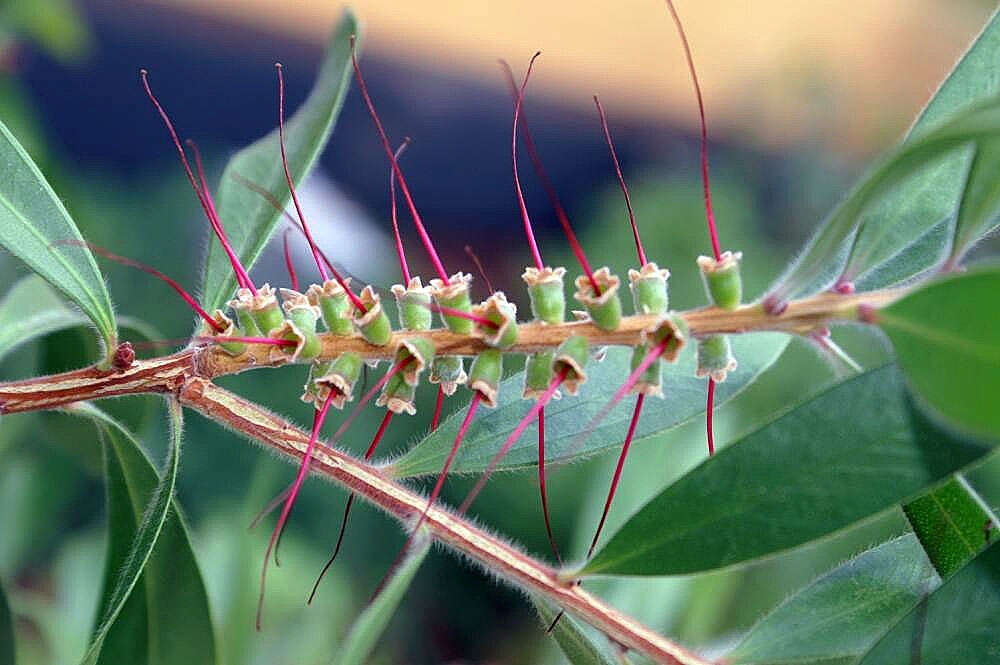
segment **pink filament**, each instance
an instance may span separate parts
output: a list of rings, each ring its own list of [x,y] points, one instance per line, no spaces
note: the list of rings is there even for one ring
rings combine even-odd
[[[315,582],[308,599],[307,604],[311,604],[323,578],[336,559],[341,549],[346,530],[349,517],[356,495],[352,492],[347,500],[340,530],[333,554],[325,564]],[[372,442],[364,455],[365,461],[370,460],[381,440],[394,414],[392,410],[387,410],[377,430]]]
[[[283,235],[283,252],[292,287],[295,291],[299,291],[299,283],[292,259],[289,248],[288,234],[291,229],[286,229]]]
[[[462,310],[439,305],[435,303],[418,303],[431,310],[449,316],[453,316],[466,319],[485,327],[493,329],[499,329],[499,324],[493,321]]]
[[[601,289],[593,276],[593,272],[580,244],[573,231],[568,217],[544,168],[528,128],[527,122],[522,111],[519,121],[526,147],[536,172],[549,198],[573,252],[590,282],[596,296],[601,296]],[[501,59],[500,63],[506,75],[513,99],[517,103],[521,96],[519,92],[508,63]]]
[[[459,514],[464,513],[471,505],[483,488],[497,466],[507,454],[523,433],[526,428],[537,418],[538,414],[545,406],[565,379],[569,371],[570,367],[564,367],[552,381],[550,385],[507,438],[474,487],[468,494],[459,508]]]
[[[545,463],[545,411],[543,407],[538,413],[538,457],[539,475],[540,495],[547,535],[553,552],[558,562],[562,564],[561,556],[552,531],[548,507],[546,488]]]
[[[415,225],[431,261],[445,285],[450,283],[445,269],[424,226],[421,218],[412,199],[406,180],[395,158],[386,133],[378,117],[357,60],[355,45],[356,39],[352,34],[351,41],[352,62],[355,74],[359,87],[376,128],[386,153],[389,158],[393,169],[399,179],[401,188]]]
[[[215,212],[214,205],[205,195],[207,187],[203,189],[198,186],[174,127],[164,109],[153,93],[148,81],[148,72],[143,68],[140,73],[145,91],[164,122],[180,157],[186,175],[200,202],[213,229],[229,258],[233,268],[237,281],[242,287],[250,289],[255,296],[256,290],[247,272],[240,262],[227,237]]]
[[[397,203],[396,199],[395,186],[396,175],[394,170],[390,167],[390,179],[391,217],[393,228],[396,247],[404,282],[407,286],[411,280],[411,276],[406,259],[401,236],[398,224]],[[397,149],[394,155],[394,159],[398,161],[399,158],[408,145],[411,140],[407,136]]]
[[[612,481],[602,515],[587,554],[587,560],[591,557],[595,548],[609,512],[615,494],[621,477],[626,458],[632,442],[644,400],[645,395],[640,393],[637,397],[634,411]]]
[[[465,253],[467,254],[474,263],[485,283],[489,292],[494,294],[494,288],[487,274],[479,257],[470,245],[465,245],[464,248]]]
[[[515,187],[519,206],[526,235],[537,269],[542,270],[544,266],[533,232],[532,226],[525,202],[520,182],[517,158],[517,141],[519,120],[526,86],[530,77],[533,65],[540,52],[536,52],[531,59],[523,81],[517,95],[514,113],[512,136],[512,158]]]
[[[605,113],[597,95],[595,94],[593,98],[599,114],[603,132],[613,161],[620,187],[623,193],[637,249],[640,266],[647,263],[646,255],[642,244],[629,194],[610,133]]]
[[[710,189],[707,127],[702,94],[691,51],[683,26],[674,6],[672,0],[665,0],[669,11],[678,30],[682,43],[698,102],[701,130],[701,165],[707,222],[714,254],[717,261],[721,259],[721,252],[714,217]]]
[[[211,317],[189,293],[174,280],[152,267],[132,259],[115,254],[92,243],[84,241],[67,241],[71,244],[77,244],[86,246],[91,250],[103,257],[121,264],[139,269],[163,281],[173,288],[198,315],[211,327],[217,332],[222,332],[226,329]]]
[[[435,431],[439,425],[445,395],[443,387],[439,385],[435,408],[430,429],[431,432]]]
[[[217,343],[221,343],[234,342],[250,344],[260,344],[283,347],[293,347],[298,343],[293,340],[264,337],[236,336],[199,336],[194,338],[196,341],[209,341]]]
[[[271,536],[265,555],[260,578],[259,598],[256,616],[256,627],[259,632],[261,628],[261,620],[265,589],[267,566],[269,558],[277,540],[283,529],[288,516],[303,482],[308,472],[313,453],[321,428],[335,393],[331,391],[328,395],[321,409],[314,412],[314,419],[312,431],[303,460],[282,511],[277,524]]]
[[[714,395],[715,389],[715,379],[709,378],[707,398],[706,415],[707,438],[709,455],[713,457],[715,450],[714,442],[713,423]]]
[[[283,67],[279,62],[275,66],[277,73],[279,85],[279,142],[282,164],[286,179],[296,211],[301,222],[302,228],[306,236],[322,279],[325,281],[329,279],[329,275],[322,261],[316,245],[308,228],[294,185],[288,164],[286,154],[284,135],[284,88]]]

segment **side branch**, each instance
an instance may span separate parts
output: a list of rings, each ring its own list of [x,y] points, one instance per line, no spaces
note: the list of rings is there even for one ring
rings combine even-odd
[[[602,600],[570,582],[561,581],[554,569],[481,530],[468,521],[435,504],[428,510],[424,524],[440,542],[479,561],[488,569],[535,593],[541,594],[575,614],[619,643],[645,654],[656,662],[672,665],[710,665],[706,661],[668,640],[642,624],[605,604]],[[179,396],[182,403],[248,437],[259,441],[291,457],[302,459],[310,437],[307,433],[280,417],[201,378],[193,378],[181,388]],[[405,523],[417,518],[426,506],[426,498],[385,477],[378,469],[339,451],[320,445],[314,452],[313,469],[351,490]]]

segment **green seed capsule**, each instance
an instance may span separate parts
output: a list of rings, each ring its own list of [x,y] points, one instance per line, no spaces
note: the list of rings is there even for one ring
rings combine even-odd
[[[417,337],[402,340],[396,348],[395,359],[397,365],[409,358],[413,358],[400,372],[406,382],[414,386],[418,385],[420,377],[424,370],[430,366],[435,356],[435,345],[430,339]]]
[[[353,401],[353,390],[360,376],[363,363],[361,356],[354,352],[346,352],[341,354],[331,363],[319,363],[316,367],[314,384],[318,392],[317,396],[319,404],[323,404],[330,390],[337,391],[331,402],[336,408],[341,409],[346,402]]]
[[[453,395],[459,385],[465,384],[468,379],[463,366],[463,359],[458,356],[436,356],[432,365],[429,381],[433,384],[439,384],[445,395]]]
[[[376,406],[383,406],[396,414],[407,413],[413,416],[417,411],[414,403],[416,387],[406,382],[401,373],[397,373],[390,378],[384,386],[382,392],[376,401]]]
[[[291,325],[297,328],[302,338],[301,348],[297,352],[296,358],[300,360],[309,360],[319,355],[322,345],[316,333],[316,327],[320,317],[320,309],[310,304],[308,299],[305,295],[289,289],[281,289],[284,310],[288,318],[283,327]]]
[[[249,309],[262,335],[269,336],[283,325],[284,317],[280,308],[273,288],[268,284],[264,284],[258,291],[256,296],[252,298],[252,303]]]
[[[366,286],[358,297],[367,310],[363,315],[358,309],[354,311],[353,318],[355,325],[364,339],[372,345],[381,346],[388,344],[392,337],[392,330],[390,322],[380,302],[380,297],[371,286]]]
[[[497,324],[496,328],[485,325],[475,321],[472,336],[483,340],[487,345],[497,348],[504,349],[510,348],[518,341],[518,328],[516,318],[516,306],[506,300],[505,295],[501,292],[496,292],[480,304],[472,308],[472,314]]]
[[[479,353],[474,359],[469,372],[469,388],[480,393],[482,397],[482,403],[489,408],[495,408],[498,394],[499,384],[502,374],[502,355],[500,351],[495,349],[489,349]]]
[[[533,354],[527,356],[525,368],[525,383],[522,395],[524,399],[538,399],[548,388],[554,377],[553,363],[555,358],[555,351],[546,351]],[[553,394],[552,399],[558,399],[562,396],[558,390]]]
[[[567,372],[562,384],[569,395],[575,395],[582,384],[586,379],[585,367],[589,357],[588,350],[589,343],[586,337],[580,335],[576,335],[568,338],[557,348],[553,362],[553,372],[558,376],[565,368]]]
[[[214,318],[223,328],[222,332],[209,331],[213,336],[219,337],[244,336],[244,333],[237,328],[229,317],[221,310],[216,309]],[[246,351],[247,345],[242,342],[231,342],[221,341],[216,343],[228,354],[234,357],[242,354]]]
[[[670,275],[669,270],[661,269],[653,262],[648,262],[638,271],[629,269],[628,275],[636,314],[664,314],[668,309],[668,279]]]
[[[530,299],[532,312],[535,319],[547,324],[556,325],[563,323],[565,316],[565,309],[564,276],[566,271],[564,267],[551,268],[545,267],[541,270],[529,266],[521,276],[527,285]]]
[[[430,283],[433,297],[439,306],[470,313],[472,307],[469,292],[469,285],[471,281],[471,275],[458,272],[451,276],[447,287],[441,279],[432,279]],[[465,318],[441,313],[441,317],[444,324],[451,331],[460,334],[470,335],[473,330],[473,322]]]
[[[300,400],[306,403],[318,403],[320,407],[325,400],[325,395],[321,396],[324,392],[324,388],[317,384],[317,379],[327,373],[332,366],[333,361],[321,361],[310,364],[306,382],[303,387],[303,393],[300,397]]]
[[[651,329],[643,332],[642,337],[643,343],[648,343],[651,348],[655,347],[665,340],[669,340],[659,358],[664,361],[670,363],[675,362],[679,354],[686,344],[689,333],[687,325],[683,318],[676,314],[669,314],[662,317],[660,321]]]
[[[718,261],[710,257],[702,256],[698,257],[697,262],[701,272],[707,296],[712,303],[721,308],[730,310],[735,309],[740,305],[742,298],[742,283],[740,270],[741,252],[724,251]]]
[[[404,329],[415,330],[429,330],[432,326],[432,311],[430,307],[432,300],[431,287],[422,285],[420,277],[412,277],[406,286],[398,284],[392,286],[391,290],[396,299],[401,324]]]
[[[698,366],[695,375],[699,377],[709,376],[718,383],[725,381],[728,373],[736,369],[738,364],[732,354],[729,338],[725,335],[715,335],[698,339],[697,356]]]
[[[234,298],[228,302],[228,306],[233,310],[236,316],[239,327],[242,331],[242,335],[247,336],[259,337],[263,335],[258,325],[251,312],[253,305],[254,298],[249,289],[241,288],[237,292]]]
[[[328,279],[321,285],[311,285],[307,292],[307,297],[312,305],[319,307],[323,321],[327,329],[331,334],[339,336],[350,336],[354,334],[354,325],[352,319],[352,314],[354,307],[344,289],[336,279]],[[346,285],[350,286],[351,278],[347,277],[344,281]]]
[[[649,396],[663,397],[662,386],[661,363],[657,360],[648,366],[639,376],[637,381],[628,394],[640,393]],[[646,357],[653,347],[648,344],[642,344],[634,348],[631,360],[631,370],[635,371]]]
[[[601,294],[597,296],[589,279],[586,275],[582,275],[575,280],[576,290],[574,298],[584,306],[594,324],[601,329],[610,331],[615,330],[619,327],[622,315],[622,306],[618,292],[620,284],[619,277],[610,274],[608,267],[603,267],[593,273],[594,279],[600,288]]]

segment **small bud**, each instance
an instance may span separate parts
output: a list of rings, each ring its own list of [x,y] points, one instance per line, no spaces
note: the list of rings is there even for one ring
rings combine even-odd
[[[311,285],[307,291],[307,297],[312,305],[319,307],[325,326],[331,334],[339,336],[350,336],[354,334],[354,326],[352,320],[353,305],[340,283],[334,279],[328,279],[321,285]],[[349,287],[351,278],[347,277],[343,280]]]
[[[456,391],[458,385],[464,385],[468,379],[463,366],[463,359],[459,356],[436,356],[432,365],[429,381],[433,384],[439,384],[444,394],[450,396]]]
[[[432,326],[432,313],[430,306],[432,299],[430,286],[423,286],[419,275],[411,278],[407,285],[396,284],[391,287],[391,291],[396,298],[401,325],[404,329],[415,330],[429,330]]]
[[[359,354],[352,352],[345,352],[329,363],[320,363],[313,366],[313,374],[317,377],[313,381],[316,393],[316,403],[323,404],[331,389],[337,391],[331,402],[335,408],[342,409],[345,403],[353,400],[353,390],[360,376],[362,365],[362,359]]]
[[[216,309],[214,319],[223,326],[223,330],[214,336],[218,337],[242,336],[245,334],[237,328],[232,321],[222,310]],[[246,351],[247,345],[242,342],[220,342],[216,343],[228,354],[234,357],[241,355]]]
[[[560,374],[564,369],[569,369],[562,384],[569,395],[575,395],[586,378],[585,367],[589,357],[588,348],[589,344],[586,337],[579,335],[568,337],[557,349],[553,361],[553,374]]]
[[[675,362],[680,352],[685,346],[689,332],[686,324],[682,317],[675,314],[667,314],[652,329],[643,332],[641,337],[644,344],[648,344],[653,349],[665,340],[669,340],[660,356],[661,360],[670,363]]]
[[[495,408],[498,394],[499,384],[502,374],[502,355],[500,351],[495,349],[488,349],[478,354],[473,360],[469,373],[469,388],[481,394],[483,404],[490,408]]]
[[[670,271],[666,269],[660,269],[655,262],[646,262],[639,271],[630,268],[628,275],[636,314],[662,314],[668,311],[668,279],[670,275]]]
[[[113,356],[112,367],[118,371],[123,371],[131,367],[135,360],[135,351],[133,346],[130,342],[126,341],[118,345]]]
[[[718,261],[710,257],[704,256],[698,256],[697,263],[701,271],[707,296],[712,303],[721,308],[730,310],[738,307],[742,299],[742,283],[740,271],[741,252],[724,251]]]
[[[400,372],[389,378],[376,402],[376,406],[383,406],[396,414],[407,413],[413,416],[417,411],[414,403],[416,388],[405,380]]]
[[[663,397],[662,386],[661,362],[652,362],[638,378],[633,387],[629,390],[629,394],[640,393],[649,396]],[[653,348],[651,344],[645,343],[635,347],[631,360],[631,370],[635,371]]]
[[[594,293],[593,286],[587,276],[581,275],[575,280],[576,290],[574,297],[580,303],[585,306],[591,319],[596,326],[604,330],[616,330],[620,323],[622,315],[622,306],[618,292],[621,280],[616,276],[611,274],[607,267],[603,267],[594,272],[594,278],[601,290],[600,297]]]
[[[472,308],[472,314],[496,323],[498,327],[494,328],[475,321],[472,336],[481,339],[488,345],[496,348],[505,349],[509,348],[517,342],[518,336],[518,330],[516,318],[516,306],[508,301],[503,293],[498,291],[480,304]]]
[[[729,338],[725,335],[714,335],[698,339],[697,356],[698,365],[696,372],[697,377],[709,376],[718,383],[725,382],[728,372],[735,370],[738,364],[732,354]]]
[[[353,317],[355,325],[364,339],[372,345],[381,346],[388,344],[392,337],[392,329],[388,317],[384,311],[379,296],[370,285],[364,288],[358,298],[365,306],[367,310],[363,315],[359,310],[354,310]]]
[[[554,269],[546,267],[541,270],[533,267],[527,267],[521,278],[527,283],[532,312],[535,319],[547,324],[556,325],[560,324],[564,321],[566,308],[564,288],[564,276],[567,270],[563,267],[558,267]]]
[[[414,386],[418,385],[421,374],[431,365],[435,356],[435,345],[430,339],[417,337],[403,340],[398,344],[395,356],[395,364],[398,365],[410,358],[414,359],[405,365],[399,372],[407,383]]]
[[[522,395],[524,399],[539,399],[549,387],[554,377],[553,363],[555,358],[555,351],[546,351],[533,354],[527,356],[525,368],[525,383]],[[550,399],[561,399],[561,394],[557,389]]]
[[[441,279],[432,279],[430,283],[433,297],[439,306],[458,310],[464,312],[471,312],[471,302],[469,292],[469,286],[472,276],[458,272],[451,276],[447,287]],[[469,335],[473,329],[473,322],[465,318],[441,313],[441,317],[444,324],[448,329],[455,333]]]
[[[260,337],[264,336],[252,314],[252,310],[254,299],[252,292],[249,289],[243,288],[238,289],[234,298],[227,303],[229,307],[233,310],[236,316],[240,332],[246,336]]]
[[[257,296],[253,298],[250,308],[250,312],[263,336],[271,336],[284,322],[284,317],[280,308],[273,288],[268,284],[264,284],[258,291]]]

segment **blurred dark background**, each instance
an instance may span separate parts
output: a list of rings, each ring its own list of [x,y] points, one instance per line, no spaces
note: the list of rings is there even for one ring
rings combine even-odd
[[[535,49],[544,50],[524,108],[542,157],[593,262],[622,271],[636,262],[625,210],[590,95],[602,94],[649,255],[672,270],[671,305],[686,309],[704,301],[693,258],[708,249],[700,187],[695,100],[672,25],[658,0],[632,0],[615,7],[564,2],[399,2],[372,0],[355,5],[366,26],[363,66],[382,119],[393,139],[414,138],[402,164],[421,212],[448,266],[478,274],[462,247],[476,249],[493,284],[526,307],[519,276],[529,257],[516,205],[510,163],[512,105],[494,59],[506,56],[519,76]],[[315,0],[288,5],[252,0],[147,2],[16,0],[0,4],[0,116],[40,164],[89,240],[155,266],[196,290],[209,235],[161,123],[142,92],[137,71],[143,66],[182,135],[198,141],[216,183],[228,156],[276,126],[275,60],[285,64],[290,109],[304,99],[340,6]],[[898,137],[994,4],[980,1],[882,0],[854,4],[769,0],[752,3],[680,1],[705,89],[711,132],[713,188],[723,244],[744,251],[749,295],[759,295],[866,162]],[[346,547],[311,609],[303,601],[334,540],[346,494],[317,480],[308,483],[285,541],[285,565],[273,571],[264,633],[252,630],[256,575],[270,524],[249,533],[249,519],[293,476],[292,468],[193,414],[189,417],[179,497],[190,516],[227,663],[325,662],[403,543],[400,529],[366,506],[355,509]],[[21,664],[78,661],[91,629],[102,568],[104,504],[99,447],[91,427],[57,413],[6,417],[0,425],[0,571],[17,613]],[[439,551],[427,562],[373,662],[558,662],[523,597],[451,555]],[[686,643],[702,647],[724,644],[790,590],[895,526],[888,517],[824,544],[748,568],[679,579],[607,582],[602,590],[613,602]],[[361,278],[384,287],[398,280],[389,235],[387,165],[360,97],[353,89],[317,171],[302,189],[310,219],[327,253]],[[820,388],[834,374],[807,345],[796,341],[773,372],[719,412],[718,439],[731,440],[792,400]],[[637,445],[605,533],[610,534],[637,506],[704,457],[699,423]],[[597,517],[613,459],[602,457],[556,473],[550,490],[558,539],[566,551],[580,556]],[[548,555],[533,473],[496,481],[478,503],[479,518],[542,556]],[[161,339],[183,338],[190,332],[190,316],[162,285],[120,266],[102,264],[119,312],[149,321]],[[68,369],[93,361],[97,350],[90,330],[57,333],[0,363],[3,379]],[[299,397],[303,368],[226,378],[221,383],[301,422],[309,415]],[[545,260],[569,266],[573,259],[526,159],[520,166],[525,193]],[[164,420],[154,398],[127,398],[107,406],[142,434],[156,460],[162,455]],[[426,390],[416,417],[394,421],[383,452],[403,451],[425,433],[434,395]],[[254,271],[263,282],[288,284],[279,252],[272,246]],[[373,408],[352,427],[351,449],[364,450],[380,417]],[[412,264],[428,275],[427,264],[405,212],[400,214]],[[0,256],[0,285],[8,285],[27,270],[7,255]],[[885,352],[853,341],[850,329],[839,340],[863,362]],[[295,248],[300,273],[310,277],[305,246]],[[466,480],[448,486],[459,497]]]

